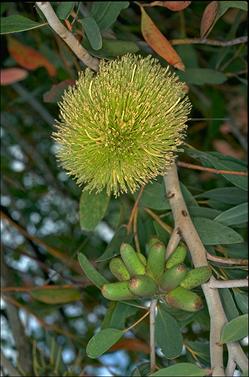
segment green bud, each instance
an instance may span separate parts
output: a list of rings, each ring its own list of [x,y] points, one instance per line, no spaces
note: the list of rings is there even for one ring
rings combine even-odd
[[[117,301],[135,299],[135,297],[129,289],[129,281],[124,281],[120,282],[104,284],[101,290],[103,296],[108,299],[110,300]]]
[[[181,287],[177,287],[166,295],[166,302],[171,306],[175,308],[191,312],[199,311],[203,306],[202,300],[200,296],[199,296],[195,293],[191,291]]]
[[[175,288],[179,285],[186,275],[187,273],[187,269],[185,265],[184,264],[180,264],[178,265],[173,267],[167,270],[162,276],[159,283],[160,287],[162,290],[167,292],[174,289]]]
[[[174,266],[184,262],[187,252],[187,250],[185,246],[181,244],[176,249],[170,256],[166,262],[166,268],[168,269]]]
[[[115,277],[120,281],[130,280],[130,275],[126,267],[121,258],[117,257],[114,257],[110,262],[109,266],[110,270]]]
[[[183,288],[190,289],[194,288],[200,285],[205,283],[210,278],[212,274],[211,269],[209,266],[203,266],[191,270],[188,272],[186,276],[180,284]]]
[[[163,243],[159,241],[160,242],[153,243],[148,252],[148,256],[147,271],[153,278],[157,280],[160,279],[164,272],[165,256],[166,251],[165,247]]]
[[[136,276],[131,279],[129,283],[129,288],[132,293],[137,296],[142,297],[150,297],[154,295],[157,291],[157,286],[154,280],[148,276],[146,275],[139,275],[141,276]]]
[[[156,237],[154,236],[150,238],[148,244],[148,249],[150,249],[155,243],[162,242]]]
[[[145,267],[147,263],[147,260],[145,256],[140,252],[137,252],[137,254],[140,260],[143,264]]]
[[[121,246],[120,251],[121,257],[127,268],[131,276],[139,275],[143,275],[145,272],[145,267],[144,265],[139,258],[137,254],[131,245],[124,243]]]

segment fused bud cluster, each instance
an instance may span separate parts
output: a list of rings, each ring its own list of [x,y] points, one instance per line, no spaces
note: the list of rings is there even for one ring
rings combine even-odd
[[[170,257],[165,262],[165,257],[166,249],[164,244],[155,237],[149,242],[148,249],[148,258],[145,258],[143,254],[134,250],[131,245],[123,243],[120,249],[120,257],[116,257],[111,260],[109,266],[111,272],[117,278],[117,282],[104,284],[101,289],[103,296],[108,299],[115,301],[130,300],[140,298],[160,298],[165,300],[169,306],[191,312],[199,311],[203,306],[202,300],[192,289],[206,282],[211,277],[211,270],[209,266],[200,267],[188,270],[184,263],[187,253],[187,251],[184,245],[179,245]]]
[[[184,84],[179,81],[176,75],[160,65],[157,60],[149,56],[145,58],[136,55],[128,54],[116,60],[108,62],[102,61],[97,75],[87,69],[80,74],[75,86],[68,89],[59,104],[60,110],[60,117],[54,137],[60,146],[57,156],[61,164],[79,185],[85,185],[85,189],[98,192],[105,189],[108,195],[112,193],[116,196],[129,190],[133,192],[156,177],[165,173],[173,161],[179,146],[183,140],[186,123],[191,106],[184,89]]]

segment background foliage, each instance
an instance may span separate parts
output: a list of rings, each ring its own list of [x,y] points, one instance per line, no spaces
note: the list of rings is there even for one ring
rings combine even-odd
[[[54,120],[58,114],[57,102],[65,88],[77,78],[77,72],[84,67],[64,43],[49,27],[33,2],[1,3],[1,40],[2,44],[1,73],[2,94],[1,99],[2,170],[1,185],[3,280],[3,297],[1,309],[2,345],[4,354],[26,374],[33,368],[36,375],[146,375],[148,371],[149,350],[148,345],[148,318],[122,337],[104,356],[92,360],[86,354],[86,345],[97,329],[114,328],[122,331],[140,318],[144,312],[137,307],[107,302],[81,271],[76,254],[81,252],[110,280],[106,262],[119,252],[121,242],[134,242],[133,232],[127,233],[127,225],[137,195],[124,195],[107,203],[106,198],[100,195],[91,201],[58,166],[55,159],[56,144],[51,137]],[[205,2],[197,1],[185,5],[185,9],[169,9],[165,4],[178,2],[155,2],[142,8],[137,2],[51,2],[58,17],[92,55],[110,60],[127,52],[156,55],[162,65],[173,64],[179,77],[186,82],[193,107],[186,143],[196,148],[185,145],[179,160],[217,169],[246,171],[247,108],[246,103],[247,78],[246,43],[226,45],[227,41],[244,36],[246,32],[246,2],[240,1]],[[217,278],[234,279],[245,278],[247,274],[243,262],[247,257],[247,177],[190,170],[179,165],[181,187],[191,216],[198,232],[209,253],[213,256],[238,260],[233,264],[221,264],[216,261],[210,262]],[[160,340],[157,354],[159,367],[170,366],[177,356],[177,361],[197,363],[206,368],[210,367],[209,352],[209,318],[206,306],[198,313],[188,313],[171,309],[162,305],[157,325],[173,342],[169,345]],[[173,226],[173,219],[161,177],[157,181],[146,186],[140,200],[136,221],[139,244],[143,252],[150,237],[155,234],[164,242],[168,243],[169,235],[162,223]],[[228,319],[232,320],[247,312],[247,297],[244,289],[221,289],[220,293]],[[216,45],[191,42],[177,44],[176,40],[196,39],[202,37],[225,42]],[[231,331],[222,333],[224,342],[228,341]],[[239,339],[244,336],[243,320],[238,322],[242,329]],[[18,314],[27,334],[24,338],[23,330],[17,317]],[[96,212],[96,202],[101,210]]]

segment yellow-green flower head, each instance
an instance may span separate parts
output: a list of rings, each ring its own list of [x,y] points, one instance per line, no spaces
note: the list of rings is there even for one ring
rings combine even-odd
[[[81,73],[75,87],[69,87],[60,104],[60,120],[57,124],[57,131],[53,134],[59,145],[58,157],[62,165],[70,175],[74,176],[79,185],[85,185],[85,189],[98,192],[105,189],[107,193],[116,195],[129,190],[133,192],[141,185],[145,184],[157,176],[165,173],[173,161],[178,147],[183,140],[186,123],[191,106],[184,89],[184,84],[179,81],[176,75],[160,65],[158,61],[150,56],[145,58],[131,54],[127,54],[119,59],[108,62],[101,61],[97,76],[88,69]]]

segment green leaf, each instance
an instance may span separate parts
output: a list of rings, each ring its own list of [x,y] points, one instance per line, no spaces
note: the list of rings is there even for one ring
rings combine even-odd
[[[108,283],[108,280],[103,277],[94,267],[84,254],[80,253],[79,252],[78,258],[80,265],[88,279],[95,285],[100,289],[104,284]]]
[[[188,208],[189,212],[191,217],[203,217],[211,219],[213,219],[219,215],[220,213],[221,212],[215,209],[205,207],[195,206],[191,206],[189,207]]]
[[[146,185],[139,203],[140,206],[144,207],[148,207],[152,209],[161,210],[170,209],[169,201],[167,200],[164,185],[163,183],[153,182]]]
[[[194,376],[206,376],[208,372],[206,369],[202,369],[197,366],[197,365],[189,363],[178,363],[176,364],[166,368],[161,369],[154,373],[150,374],[150,377],[159,376],[165,377],[169,376],[171,377],[175,376],[179,377],[179,376],[183,377]]]
[[[201,163],[204,165],[202,166],[213,167],[219,170],[242,171],[246,172],[246,163],[243,161],[230,156],[225,156],[220,153],[216,152],[203,152],[196,149],[192,148],[185,147],[185,151],[188,155],[201,161]],[[239,176],[228,174],[222,174],[225,179],[226,179],[234,185],[244,190],[248,191],[248,177],[244,176]]]
[[[234,292],[234,297],[237,305],[241,312],[245,314],[248,313],[248,295],[246,293],[242,293],[235,291]]]
[[[102,48],[98,50],[96,50],[92,49],[86,38],[82,45],[93,55],[100,58],[105,58],[110,59],[114,58],[118,56],[121,56],[127,53],[135,53],[139,51],[139,47],[138,46],[135,42],[131,41],[122,40],[108,39],[104,39],[103,37],[102,42]]]
[[[219,6],[218,11],[215,22],[217,22],[218,19],[224,15],[229,8],[235,8],[240,9],[246,11],[248,11],[248,5],[246,1],[220,1],[222,2],[218,2]]]
[[[44,288],[36,288],[29,292],[34,299],[47,304],[65,304],[70,302],[77,301],[81,299],[81,294],[79,290],[74,288],[63,288],[65,287],[59,288],[51,286]]]
[[[219,292],[223,306],[225,312],[228,319],[229,320],[231,320],[239,316],[239,312],[235,304],[232,293],[230,291],[228,288],[223,288],[219,290]]]
[[[155,322],[155,334],[157,346],[159,346],[166,358],[171,359],[178,357],[181,353],[183,345],[183,340],[179,325],[175,318],[165,311],[159,303],[158,311]]]
[[[20,32],[28,30],[33,29],[47,25],[47,23],[39,23],[21,15],[10,15],[12,16],[5,17],[1,17],[0,20],[0,34],[4,34]]]
[[[121,225],[116,231],[111,241],[107,247],[105,251],[97,260],[99,262],[103,262],[110,259],[115,255],[118,255],[122,242],[129,243],[132,241],[132,236],[131,234],[127,234],[127,228],[125,225]]]
[[[225,225],[233,225],[246,223],[248,220],[248,203],[243,203],[241,204],[236,206],[222,213],[215,218],[215,220]]]
[[[202,193],[195,196],[195,198],[207,198],[212,199],[226,203],[232,205],[236,205],[245,202],[247,199],[247,193],[239,188],[235,187],[226,187],[222,188],[218,188],[207,191]]]
[[[110,198],[104,190],[97,194],[93,193],[89,193],[88,191],[83,191],[81,195],[80,202],[80,211],[79,215],[80,219],[80,225],[83,230],[94,230],[97,225],[101,220],[104,216],[108,206]]]
[[[201,217],[193,217],[193,222],[200,237],[204,245],[209,245],[230,244],[243,242],[243,238],[236,232],[232,229],[216,221]]]
[[[123,335],[123,331],[116,329],[109,328],[107,329],[101,330],[101,331],[91,338],[87,345],[86,350],[88,357],[92,358],[96,358],[100,356],[112,347]]]
[[[178,72],[180,79],[188,83],[189,84],[199,85],[210,84],[220,84],[224,83],[227,79],[227,76],[221,72],[206,68],[190,68],[188,69],[187,69],[183,72]]]
[[[91,14],[95,19],[98,25],[101,30],[105,30],[109,28],[116,20],[120,14],[121,10],[126,8],[130,5],[128,1],[118,1],[100,2],[96,1],[98,2],[94,2],[90,12]]]
[[[139,309],[137,307],[128,305],[124,303],[118,302],[111,302],[111,304],[108,310],[107,315],[107,320],[105,316],[105,323],[102,322],[102,329],[109,327],[119,329],[125,329],[126,319],[133,315],[136,314]]]
[[[56,13],[58,17],[58,18],[62,20],[67,19],[74,7],[75,3],[76,2],[71,2],[65,1],[67,2],[62,2],[57,6]]]
[[[221,333],[221,342],[224,343],[234,342],[239,340],[247,336],[248,334],[248,314],[244,314],[244,315],[239,316],[226,324],[224,326]]]
[[[98,50],[102,48],[102,38],[99,27],[95,20],[92,16],[88,16],[90,17],[84,17],[86,18],[80,20],[81,24],[82,23],[84,31],[85,32],[91,46],[94,50]]]

